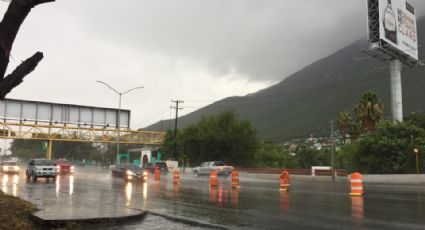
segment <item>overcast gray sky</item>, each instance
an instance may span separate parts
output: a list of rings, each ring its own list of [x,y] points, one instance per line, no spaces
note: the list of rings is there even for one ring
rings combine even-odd
[[[361,38],[366,38],[366,0],[121,0],[58,0],[34,8],[23,25],[12,50],[13,57],[9,71],[36,51],[44,52],[45,57],[34,72],[26,78],[25,82],[9,94],[9,98],[78,104],[105,107],[118,107],[118,97],[110,90],[94,81],[101,79],[120,91],[141,85],[146,87],[123,96],[123,107],[132,111],[132,128],[143,127],[162,119],[170,118],[170,99],[185,100],[183,114],[191,112],[200,107],[226,97],[251,93],[276,83],[303,67]],[[425,13],[425,0],[410,0],[420,14]],[[0,1],[0,10],[4,13],[8,4]]]

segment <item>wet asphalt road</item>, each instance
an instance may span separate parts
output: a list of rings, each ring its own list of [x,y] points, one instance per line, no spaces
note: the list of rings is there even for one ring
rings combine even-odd
[[[292,189],[289,193],[279,192],[278,175],[264,175],[240,174],[242,188],[238,190],[231,189],[230,178],[221,178],[217,188],[209,189],[209,177],[198,178],[189,173],[181,175],[181,184],[175,187],[172,182],[172,174],[162,177],[160,182],[155,182],[152,174],[147,183],[136,182],[126,183],[121,179],[111,177],[110,171],[97,168],[77,168],[74,176],[61,176],[54,182],[41,179],[36,183],[26,181],[23,172],[18,176],[0,174],[1,189],[5,192],[36,203],[41,210],[38,214],[47,219],[84,218],[131,214],[141,210],[147,210],[156,213],[196,220],[200,222],[222,225],[232,229],[425,229],[425,184],[397,185],[365,184],[365,196],[353,198],[348,196],[349,190],[348,181],[344,178],[339,178],[335,183],[326,177],[317,177],[293,176],[291,183]],[[186,229],[191,226],[148,215],[144,220],[114,227],[110,229]],[[195,230],[202,227],[190,227]]]

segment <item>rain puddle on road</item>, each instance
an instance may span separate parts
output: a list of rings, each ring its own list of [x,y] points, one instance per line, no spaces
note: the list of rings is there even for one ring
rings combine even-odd
[[[202,227],[190,225],[178,222],[171,221],[165,218],[153,215],[148,214],[142,221],[138,222],[131,223],[114,227],[108,228],[101,228],[103,229],[116,230],[114,229],[127,230],[149,229],[152,230],[197,230],[214,229],[212,228]]]

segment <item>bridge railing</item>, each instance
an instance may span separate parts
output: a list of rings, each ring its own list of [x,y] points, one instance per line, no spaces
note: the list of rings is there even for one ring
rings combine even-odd
[[[283,172],[285,170],[294,175],[312,175],[312,170],[310,169],[291,169],[271,168],[237,168],[238,171],[243,172],[252,173],[273,174],[279,174]],[[330,170],[315,170],[315,175],[318,176],[332,176],[332,171]],[[335,169],[335,172],[337,176],[347,176],[347,171],[342,169]]]
[[[107,127],[102,128],[73,125],[61,125],[51,124],[53,125],[19,122],[0,122],[0,138],[7,139],[21,139],[44,140],[63,141],[86,142],[112,143],[135,144],[161,145],[164,140],[165,132],[135,131],[127,129],[119,129]]]

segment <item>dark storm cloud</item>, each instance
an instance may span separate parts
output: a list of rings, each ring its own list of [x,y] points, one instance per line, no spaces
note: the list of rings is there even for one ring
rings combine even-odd
[[[230,72],[239,74],[255,81],[276,81],[281,79],[310,63],[333,52],[359,39],[366,38],[366,0],[148,0],[127,0],[123,1],[101,0],[73,0],[57,6],[67,11],[74,11],[69,14],[75,16],[69,20],[77,20],[87,33],[103,42],[108,42],[113,46],[140,52],[150,52],[178,60],[183,59],[199,63],[216,75],[223,75]],[[425,0],[409,1],[417,7],[419,13],[425,12]]]

